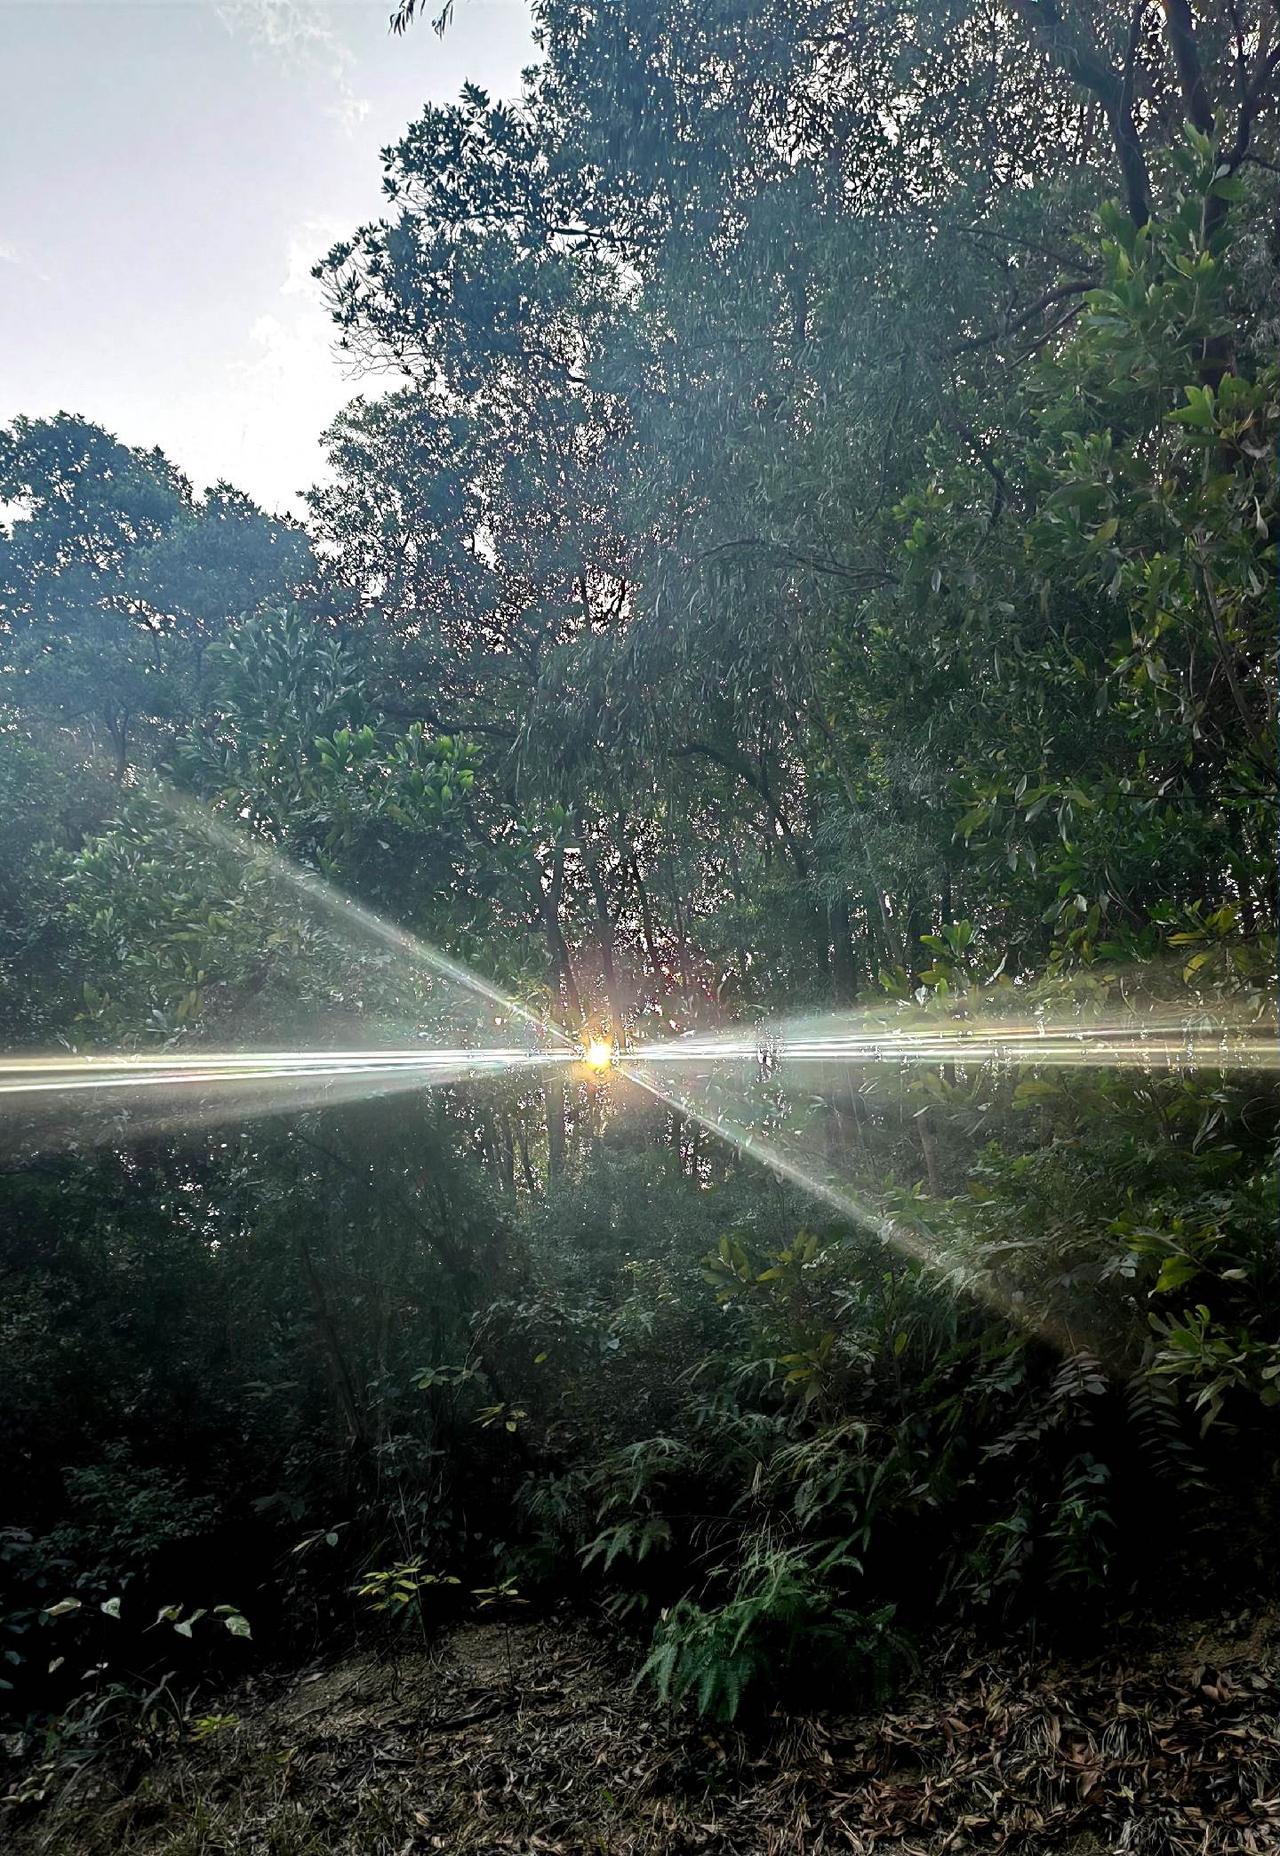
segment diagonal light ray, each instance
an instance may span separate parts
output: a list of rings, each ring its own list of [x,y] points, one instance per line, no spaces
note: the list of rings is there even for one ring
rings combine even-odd
[[[149,778],[144,793],[174,819],[196,856],[183,864],[186,881],[221,906],[228,895],[267,953],[274,941],[294,933],[301,948],[320,930],[314,986],[306,960],[295,960],[286,994],[262,996],[263,1028],[285,999],[296,1033],[299,979],[304,1035],[293,1048],[279,1049],[280,1030],[268,1031],[259,1050],[243,1024],[237,1026],[237,1049],[217,1051],[194,1045],[175,1050],[0,1057],[0,1110],[7,1147],[44,1149],[132,1133],[347,1102],[374,1095],[533,1069],[577,1057],[579,1049],[564,1033],[481,976],[294,863],[278,850],[226,825],[202,805]],[[343,1043],[331,1034],[356,1011],[374,1036],[357,1049],[348,1023]],[[175,990],[193,984],[181,958],[161,980]],[[406,1046],[411,1026],[422,1041]]]
[[[1076,1351],[1085,1337],[1048,1311],[1028,1309],[1013,1293],[1003,1291],[996,1283],[956,1257],[948,1255],[943,1244],[873,1206],[847,1182],[792,1157],[774,1141],[761,1136],[722,1114],[712,1115],[686,1095],[665,1084],[660,1086],[640,1072],[627,1067],[622,1070],[629,1080],[669,1107],[674,1107],[717,1137],[825,1204],[854,1225],[936,1276],[952,1281],[1006,1319],[1042,1337],[1064,1354]],[[1089,1337],[1092,1352],[1103,1351],[1096,1337]]]
[[[521,1021],[535,1033],[563,1047],[577,1049],[567,1034],[473,971],[414,934],[354,900],[334,884],[298,865],[278,850],[227,825],[194,800],[159,786],[153,793],[166,808],[214,846],[263,871],[311,906],[355,940],[363,939],[399,958],[409,969],[429,973],[497,1008],[501,1014]]]
[[[955,1252],[922,1221],[897,1219],[847,1175],[838,1114],[822,1121],[824,1136],[836,1139],[838,1149],[822,1148],[805,1119],[814,1107],[829,1109],[850,1091],[876,1098],[875,1076],[948,1066],[969,1076],[1055,1069],[1111,1070],[1148,1075],[1196,1071],[1277,1073],[1280,1067],[1274,1000],[1217,1015],[1178,1013],[1166,1008],[1067,1020],[971,1018],[886,1024],[886,1013],[845,1012],[635,1044],[622,1059],[626,1074],[637,1085],[932,1273],[950,1279],[1018,1325],[1031,1329],[1065,1352],[1087,1343],[1100,1356],[1105,1350],[1098,1336],[1085,1334],[1052,1310],[1030,1306],[1017,1287]]]

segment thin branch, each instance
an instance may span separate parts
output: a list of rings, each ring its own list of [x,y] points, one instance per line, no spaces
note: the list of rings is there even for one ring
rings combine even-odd
[[[716,544],[700,552],[695,558],[700,561],[710,559],[720,554],[740,549],[767,550],[792,563],[808,567],[819,573],[833,576],[863,587],[872,588],[897,584],[897,577],[882,569],[855,569],[833,559],[822,559],[804,554],[778,541],[763,537],[739,537]]]
[[[807,880],[810,868],[807,855],[799,844],[785,816],[771,793],[767,778],[741,756],[727,753],[708,743],[693,741],[667,751],[675,758],[699,757],[708,759],[740,777],[758,797],[775,825],[801,877]]]
[[[1015,333],[1044,311],[1058,303],[1080,296],[1096,286],[1096,276],[1092,275],[1054,286],[1045,292],[1016,317],[1006,318],[1000,326],[954,345],[946,351],[950,358],[993,345]]]

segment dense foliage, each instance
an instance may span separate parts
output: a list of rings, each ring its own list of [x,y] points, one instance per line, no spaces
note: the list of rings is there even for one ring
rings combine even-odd
[[[542,60],[518,103],[429,108],[386,155],[386,211],[319,264],[342,342],[378,382],[337,420],[304,530],[65,414],[1,433],[0,1025],[9,1050],[219,1047],[357,1030],[372,980],[284,885],[190,823],[189,803],[442,947],[563,1027],[637,1038],[791,1010],[1049,1011],[1080,999],[1255,1020],[1272,1008],[1276,932],[1274,635],[1280,405],[1274,26],[1266,9],[1016,4],[903,12],[846,0],[539,2]],[[1280,1345],[1273,1085],[1239,1070],[1026,1071],[948,1064],[889,1089],[862,1073],[808,1127],[876,1212],[861,1222],[644,1092],[563,1073],[175,1130],[130,1117],[48,1146],[14,1135],[0,1174],[0,1305],[8,1419],[0,1436],[0,1651],[11,1714],[89,1748],[122,1708],[151,1716],[268,1647],[435,1623],[468,1606],[589,1600],[635,1631],[659,1691],[726,1715],[797,1691],[874,1692],[910,1664],[938,1620],[1053,1630],[1274,1574]]]

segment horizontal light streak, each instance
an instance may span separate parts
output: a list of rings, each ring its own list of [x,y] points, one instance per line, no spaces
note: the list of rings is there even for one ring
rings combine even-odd
[[[470,1075],[500,1073],[572,1061],[573,1052],[538,1053],[516,1048],[456,1048],[405,1051],[377,1050],[302,1052],[173,1053],[162,1055],[91,1053],[69,1057],[0,1058],[0,1097],[178,1086],[187,1088],[311,1080],[363,1079],[372,1083],[393,1078],[407,1083],[452,1080]]]
[[[1280,1070],[1280,1043],[1274,1025],[1224,1028],[1129,1021],[1125,1023],[1066,1027],[974,1026],[817,1034],[788,1034],[786,1026],[745,1037],[739,1031],[722,1037],[676,1039],[633,1046],[626,1061],[649,1065],[694,1066],[751,1062],[768,1069],[797,1064],[869,1065],[874,1064],[929,1065],[964,1063],[1002,1067],[1086,1067]]]

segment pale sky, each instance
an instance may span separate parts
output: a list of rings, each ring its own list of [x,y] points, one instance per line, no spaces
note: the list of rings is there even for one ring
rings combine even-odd
[[[225,477],[273,509],[299,508],[297,493],[323,475],[318,436],[358,388],[333,356],[333,333],[307,272],[333,241],[381,212],[379,153],[430,100],[449,101],[468,78],[496,95],[512,95],[533,55],[525,0],[461,0],[443,42],[430,29],[435,6],[400,39],[386,30],[393,0],[0,0],[0,422],[64,410],[91,417],[131,445],[159,445],[199,488]]]

